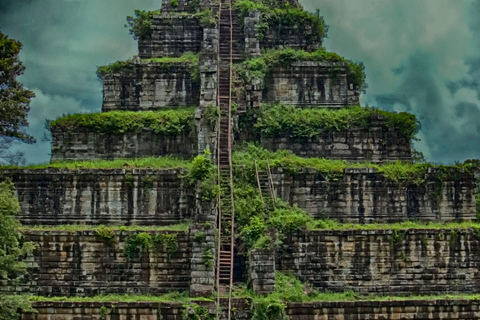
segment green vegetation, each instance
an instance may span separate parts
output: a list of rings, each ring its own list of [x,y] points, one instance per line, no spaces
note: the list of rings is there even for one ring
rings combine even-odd
[[[280,66],[290,66],[293,62],[306,61],[333,62],[339,62],[346,63],[347,71],[347,75],[356,88],[365,91],[366,87],[365,80],[366,76],[363,63],[356,63],[342,57],[335,53],[325,51],[322,47],[312,52],[290,48],[283,49],[273,49],[267,50],[259,57],[248,59],[236,66],[235,70],[240,77],[245,83],[249,83],[253,78],[265,78],[271,67]],[[334,68],[332,72],[340,71]]]
[[[271,105],[264,105],[253,115],[257,120],[255,127],[258,133],[265,137],[287,137],[297,139],[304,139],[314,137],[326,132],[341,132],[356,127],[368,129],[371,125],[372,116],[379,115],[384,117],[386,126],[393,129],[409,140],[415,139],[415,135],[419,129],[419,123],[414,115],[404,112],[397,113],[384,111],[368,107],[363,108],[359,106],[332,110],[327,108],[306,109],[280,104],[275,104]]]
[[[180,109],[157,111],[138,112],[128,111],[116,111],[100,113],[82,114],[74,114],[61,117],[51,122],[50,126],[50,130],[60,129],[65,132],[71,131],[77,128],[86,128],[93,129],[104,134],[119,134],[127,132],[139,132],[145,129],[148,129],[157,134],[166,135],[176,135],[182,132],[187,132],[191,130],[194,125],[193,116],[194,112],[194,108],[184,108]]]
[[[136,168],[166,169],[175,168],[187,168],[191,165],[189,161],[169,156],[162,157],[132,158],[126,159],[104,160],[74,161],[58,161],[50,163],[22,166],[15,166],[11,165],[5,166],[0,166],[0,169],[40,169],[53,168],[74,170],[85,169],[123,169],[130,170]]]
[[[297,207],[278,201],[276,206],[264,205],[261,200],[256,183],[254,161],[256,161],[259,169],[265,171],[267,158],[271,167],[282,167],[287,173],[296,174],[306,168],[315,169],[326,181],[335,181],[343,178],[344,170],[348,168],[370,168],[375,169],[389,180],[404,184],[420,184],[424,182],[427,171],[435,166],[428,164],[422,164],[404,163],[399,161],[380,165],[369,163],[349,163],[345,161],[314,158],[301,158],[285,150],[274,152],[268,151],[253,144],[246,144],[236,150],[233,156],[234,172],[234,188],[236,215],[239,236],[245,244],[246,250],[253,249],[264,249],[278,242],[282,235],[307,228],[314,229],[367,229],[384,228],[388,229],[429,228],[476,228],[480,226],[474,223],[452,224],[424,224],[412,222],[390,225],[367,225],[341,224],[327,219],[315,220],[303,210]],[[444,166],[436,166],[444,169],[454,179],[459,177],[458,172],[471,170],[468,164],[448,167]],[[278,239],[270,239],[265,236],[267,229],[277,229]]]
[[[189,73],[193,82],[198,83],[200,82],[199,62],[199,55],[191,52],[185,52],[181,57],[163,57],[159,58],[143,59],[142,62],[146,62],[155,63],[158,67],[159,72],[168,74],[173,66],[183,65],[187,64]],[[133,60],[130,59],[126,61],[118,61],[109,65],[101,66],[97,67],[97,76],[102,79],[106,77],[110,77],[117,73],[122,73],[134,70],[133,69]]]
[[[160,14],[160,11],[156,10],[155,11],[135,10],[135,16],[127,16],[127,23],[124,27],[129,27],[130,34],[134,36],[134,39],[144,39],[151,34],[152,30],[152,20],[154,15]]]
[[[212,320],[217,319],[215,315],[210,313],[208,309],[208,308],[197,305],[199,304],[194,303],[190,303],[188,304],[184,304],[184,309],[182,315],[182,320]]]
[[[164,231],[187,232],[191,223],[182,223],[178,224],[163,226],[105,226],[101,225],[99,226],[77,225],[69,225],[47,226],[47,225],[23,227],[19,230],[51,231],[65,231],[69,232],[88,231],[94,231],[101,239],[103,234],[106,238],[110,238],[110,235],[105,235],[113,232],[127,232],[142,231],[146,232],[153,231]]]
[[[262,40],[268,31],[276,38],[280,38],[282,33],[286,31],[292,31],[296,32],[300,35],[304,35],[308,43],[312,43],[313,40],[321,40],[327,35],[328,27],[325,23],[324,19],[320,15],[318,9],[315,15],[304,10],[300,6],[296,7],[291,6],[288,2],[284,3],[277,1],[265,1],[259,2],[248,0],[240,0],[235,2],[235,6],[240,12],[240,21],[251,12],[255,10],[260,11],[259,36]]]
[[[133,259],[143,252],[147,252],[153,249],[158,245],[162,245],[166,251],[168,255],[168,259],[171,260],[172,256],[178,249],[177,233],[167,234],[152,235],[146,232],[141,232],[143,233],[133,234],[128,236],[126,240],[125,249],[125,256],[129,261]]]
[[[110,294],[100,295],[89,297],[55,297],[33,296],[28,296],[28,299],[33,302],[54,301],[85,302],[113,302],[111,303],[120,302],[138,302],[142,301],[151,302],[183,302],[185,303],[189,301],[188,297],[187,292],[172,292],[167,294],[159,295],[144,295],[122,294]]]
[[[102,79],[107,76],[111,76],[116,73],[120,73],[128,71],[131,67],[131,64],[133,60],[130,59],[126,61],[118,61],[108,65],[98,67],[96,73],[98,77]]]
[[[0,278],[5,286],[10,281],[15,282],[20,276],[26,272],[26,263],[20,259],[34,250],[35,246],[32,242],[25,242],[20,231],[20,223],[15,219],[15,215],[20,211],[20,205],[14,193],[14,186],[12,182],[0,182]],[[19,316],[18,311],[22,309],[28,311],[32,310],[28,302],[22,297],[11,298],[3,294],[0,294],[0,319],[18,319]]]
[[[477,193],[475,196],[476,202],[476,216],[478,221],[480,221],[480,194]]]

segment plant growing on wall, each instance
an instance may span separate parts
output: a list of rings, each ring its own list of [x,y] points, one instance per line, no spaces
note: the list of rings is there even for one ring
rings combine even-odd
[[[19,259],[34,250],[35,246],[32,242],[24,242],[22,234],[19,231],[20,223],[15,219],[15,215],[21,210],[17,199],[14,193],[14,184],[8,181],[0,182],[0,275],[0,279],[6,282],[15,281],[17,277],[26,272],[26,264]],[[16,296],[18,297],[6,296],[0,293],[0,319],[18,319],[19,315],[18,310],[23,309],[28,311],[32,311],[29,303],[24,297]]]
[[[129,111],[117,111],[98,113],[69,115],[58,118],[50,123],[50,130],[54,130],[59,129],[65,132],[73,131],[78,128],[84,128],[94,130],[100,133],[109,134],[121,134],[127,132],[140,132],[143,130],[148,129],[157,134],[166,135],[176,135],[184,132],[188,132],[193,128],[194,122],[193,120],[194,108],[181,108],[181,109],[158,111],[137,112]]]
[[[133,35],[135,40],[139,39],[143,39],[150,35],[152,31],[152,19],[155,14],[160,14],[159,10],[151,11],[139,10],[135,10],[135,16],[127,16],[127,24],[124,25],[129,29],[130,34]]]

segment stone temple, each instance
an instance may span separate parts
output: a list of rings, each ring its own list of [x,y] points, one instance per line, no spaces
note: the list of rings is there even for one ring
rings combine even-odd
[[[441,166],[418,162],[411,147],[418,125],[415,116],[405,113],[393,113],[360,106],[360,93],[366,89],[363,65],[324,50],[322,43],[328,28],[319,13],[308,13],[294,0],[170,0],[155,12],[138,11],[128,22],[138,43],[138,56],[97,69],[103,84],[103,103],[101,113],[65,116],[52,122],[52,163],[39,168],[3,169],[3,174],[13,180],[22,212],[17,216],[24,226],[25,239],[39,244],[36,250],[25,258],[29,272],[18,282],[4,282],[1,288],[5,293],[40,295],[33,304],[39,313],[22,313],[22,319],[167,319],[480,319],[480,302],[473,296],[480,293],[480,225],[476,224],[479,170],[472,164]]]

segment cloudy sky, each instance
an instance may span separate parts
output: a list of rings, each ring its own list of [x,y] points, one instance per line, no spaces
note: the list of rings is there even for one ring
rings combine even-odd
[[[429,161],[448,163],[473,158],[480,158],[480,0],[300,0],[307,10],[312,11],[319,8],[330,28],[325,45],[328,50],[336,52],[348,58],[365,62],[369,87],[362,97],[362,103],[388,110],[413,112],[422,121],[422,129],[415,147],[424,153]],[[97,66],[132,57],[136,52],[136,43],[124,27],[126,15],[132,15],[135,9],[153,10],[160,7],[159,0],[0,0],[0,29],[12,38],[19,40],[24,44],[21,57],[27,69],[20,81],[37,94],[31,105],[29,132],[37,138],[37,144],[17,146],[26,153],[28,162],[48,162],[50,155],[50,144],[42,141],[45,119],[53,119],[65,113],[100,111],[102,99],[101,83],[94,74]]]

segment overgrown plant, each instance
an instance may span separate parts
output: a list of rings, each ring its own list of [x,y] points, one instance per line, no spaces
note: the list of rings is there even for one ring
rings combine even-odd
[[[155,14],[160,14],[160,11],[156,10],[155,11],[135,10],[135,16],[127,16],[127,24],[124,25],[129,29],[130,34],[133,35],[135,40],[140,39],[144,39],[151,34],[152,30],[152,19]],[[177,0],[172,0],[175,1]]]
[[[167,254],[169,262],[173,255],[178,249],[178,242],[176,233],[161,234],[152,236],[152,235],[146,232],[141,233],[129,235],[126,239],[125,250],[124,254],[126,258],[130,261],[136,257],[143,252],[148,252],[156,247],[156,245],[162,245]]]
[[[314,137],[327,132],[341,132],[356,127],[360,127],[366,129],[370,128],[372,116],[379,115],[385,118],[385,125],[389,128],[394,128],[397,132],[408,140],[413,140],[418,132],[420,127],[419,123],[414,115],[404,112],[397,113],[384,111],[373,108],[356,106],[348,108],[331,110],[326,108],[312,109],[306,109],[280,104],[264,104],[252,117],[257,119],[254,125],[258,133],[264,137],[287,137],[295,139],[306,139]]]
[[[83,114],[74,114],[61,117],[51,122],[50,129],[52,131],[59,129],[65,132],[73,131],[78,128],[83,128],[92,129],[100,133],[109,134],[121,134],[127,132],[140,132],[146,129],[150,130],[155,133],[167,136],[170,135],[175,135],[192,130],[194,123],[193,118],[194,112],[194,108],[181,108],[181,109],[157,111],[138,112],[128,111],[116,111],[99,113]]]
[[[365,91],[367,87],[365,80],[366,76],[363,63],[356,63],[346,59],[335,53],[325,51],[322,47],[312,52],[287,47],[283,49],[270,49],[263,52],[261,56],[246,60],[240,64],[236,66],[235,70],[238,74],[245,84],[250,84],[252,79],[258,78],[263,80],[272,67],[287,66],[291,66],[294,62],[305,61],[333,62],[344,63],[346,67],[349,80],[358,90]]]

